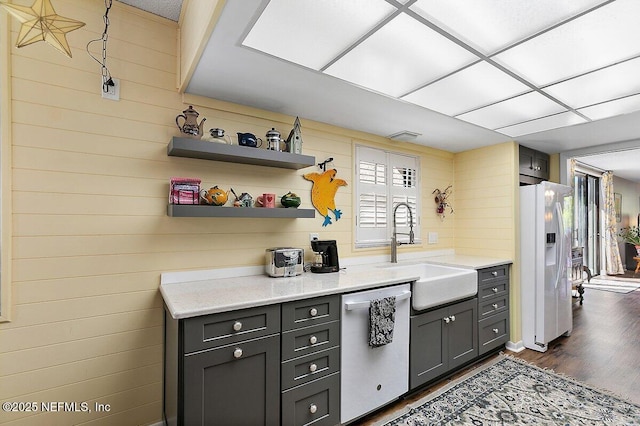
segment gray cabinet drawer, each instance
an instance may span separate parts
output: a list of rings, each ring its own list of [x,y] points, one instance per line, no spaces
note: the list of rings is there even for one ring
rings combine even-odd
[[[293,359],[282,363],[281,368],[281,385],[283,390],[285,390],[337,372],[339,371],[340,359],[340,350],[338,346],[334,348],[317,352],[298,358]]]
[[[478,314],[479,320],[482,320],[496,314],[501,313],[509,309],[509,297],[508,293],[501,296],[494,298],[487,298],[486,300],[482,300],[479,304],[479,312]]]
[[[294,388],[282,393],[282,414],[281,418],[283,426],[300,426],[313,424],[313,426],[332,426],[340,424],[340,375],[337,373],[332,375],[322,378]]]
[[[282,304],[282,330],[287,331],[316,324],[338,320],[340,317],[340,295],[329,296],[286,303]]]
[[[482,354],[498,347],[507,342],[509,337],[509,312],[504,312],[504,313],[493,316],[479,322],[479,340],[480,342],[479,353]]]
[[[261,307],[191,318],[184,320],[184,352],[188,353],[206,349],[218,347],[238,342],[243,340],[252,339],[280,332],[280,305],[275,305]]]
[[[508,278],[509,269],[509,265],[502,265],[493,267],[479,270],[478,273],[479,284],[481,285],[485,283],[503,279]]]
[[[483,286],[479,286],[478,291],[478,298],[483,304],[485,300],[500,296],[507,296],[509,288],[509,283],[506,279],[501,281],[495,282]]]
[[[332,322],[316,325],[282,333],[282,360],[284,361],[310,354],[314,352],[331,348],[339,345],[340,341],[340,325],[339,321]]]

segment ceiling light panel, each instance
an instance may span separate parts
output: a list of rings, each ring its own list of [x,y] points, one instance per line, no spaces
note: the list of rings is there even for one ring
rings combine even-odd
[[[638,58],[569,80],[545,88],[544,91],[561,100],[575,109],[630,95],[640,93],[640,58]]]
[[[628,113],[640,110],[640,94],[631,96],[607,102],[589,107],[580,109],[579,112],[582,113],[593,120],[597,120]]]
[[[554,115],[511,126],[503,128],[497,129],[497,131],[512,137],[516,137],[539,132],[568,126],[588,122],[584,118],[572,112],[566,112]]]
[[[476,56],[410,17],[403,13],[396,17],[328,68],[325,73],[385,94],[397,97],[426,83],[449,73],[478,59]]]
[[[466,121],[490,129],[497,129],[565,111],[563,107],[537,92],[532,92],[473,111],[455,117]]]
[[[486,62],[482,61],[425,87],[402,98],[405,100],[448,115],[455,115],[511,97],[529,91],[529,87],[495,67]]]
[[[637,21],[640,14],[640,0],[617,0],[519,45],[493,57],[493,59],[538,85],[545,85],[592,71],[607,65],[634,57],[639,54],[638,41],[640,37],[640,26]]]
[[[471,46],[488,55],[497,51],[579,13],[602,2],[604,0],[587,0],[569,1],[547,0],[524,1],[486,0],[481,1],[475,0],[419,0],[409,8]]]
[[[352,0],[348,1],[334,0],[319,1],[315,0],[271,0],[243,42],[244,45],[292,62],[314,69],[319,70],[397,9],[383,0]]]

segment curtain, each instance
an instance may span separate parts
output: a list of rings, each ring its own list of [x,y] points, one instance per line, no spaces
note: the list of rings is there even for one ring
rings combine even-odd
[[[624,274],[624,269],[622,264],[618,247],[614,197],[613,180],[613,174],[610,170],[602,174],[602,183],[604,198],[604,239],[605,261],[605,269],[607,275]]]

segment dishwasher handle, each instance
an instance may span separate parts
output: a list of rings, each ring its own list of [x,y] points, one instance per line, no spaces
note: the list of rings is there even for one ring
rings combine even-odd
[[[359,302],[347,302],[344,304],[347,310],[353,310],[365,308],[369,308],[372,301],[361,301]],[[405,291],[396,296],[396,302],[410,298],[411,294],[411,291]]]

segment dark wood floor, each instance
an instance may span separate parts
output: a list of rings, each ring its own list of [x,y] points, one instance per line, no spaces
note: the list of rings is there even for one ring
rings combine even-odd
[[[625,294],[586,289],[584,303],[581,307],[578,303],[573,304],[574,321],[572,334],[568,337],[561,337],[550,343],[547,352],[541,353],[527,349],[519,353],[505,351],[505,353],[521,358],[538,366],[550,369],[601,389],[605,389],[640,405],[640,290]],[[371,425],[383,417],[431,393],[469,371],[465,369],[449,379],[422,392],[400,401],[353,424],[358,425]]]

